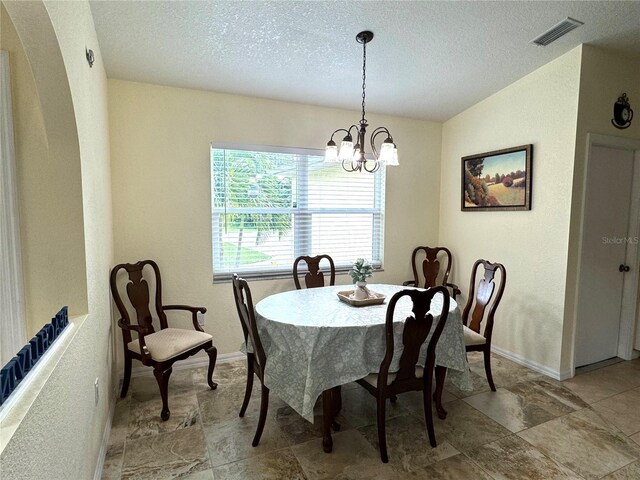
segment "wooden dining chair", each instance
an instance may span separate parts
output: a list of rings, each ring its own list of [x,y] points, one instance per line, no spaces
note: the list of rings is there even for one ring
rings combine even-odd
[[[329,285],[333,286],[335,282],[336,269],[333,260],[329,255],[324,254],[312,257],[310,256],[301,256],[295,259],[293,266],[293,274],[295,286],[298,290],[302,288],[300,282],[298,272],[298,267],[300,262],[305,262],[308,270],[304,278],[306,288],[313,288],[325,286],[324,275],[322,271],[320,271],[320,262],[324,259],[328,260],[329,265],[330,279]]]
[[[208,384],[212,390],[218,387],[212,379],[217,357],[217,350],[213,343],[213,337],[202,329],[198,321],[198,313],[204,314],[207,308],[182,305],[162,305],[162,284],[159,266],[153,260],[144,260],[133,264],[129,263],[118,264],[110,272],[110,287],[112,295],[121,317],[117,323],[122,330],[124,350],[124,377],[121,392],[122,399],[126,396],[131,378],[132,358],[154,368],[154,375],[159,386],[162,401],[161,420],[168,420],[170,416],[168,404],[168,385],[173,363],[191,356],[202,350],[209,355]],[[194,330],[175,328],[169,328],[166,311],[183,310],[191,313]],[[123,270],[128,273],[128,282],[124,285],[118,283],[118,273]],[[154,318],[158,319],[160,330],[156,331],[152,323]],[[129,311],[135,311],[135,321],[137,325],[133,323]],[[132,340],[131,331],[137,332],[137,339]],[[149,283],[156,284],[153,294]],[[124,291],[129,304],[125,305]],[[150,302],[152,295],[154,301]]]
[[[428,288],[440,285],[447,287],[451,290],[451,295],[454,300],[461,292],[457,285],[448,282],[449,277],[452,265],[452,255],[449,249],[445,247],[438,247],[418,246],[412,251],[411,262],[414,279],[404,282],[402,286],[412,286],[422,288]],[[441,281],[437,282],[440,275],[442,263],[438,256],[445,261],[444,266],[444,270]],[[418,256],[422,251],[426,257],[420,262]]]
[[[484,358],[484,364],[487,380],[492,391],[497,391],[492,376],[490,359],[491,351],[491,340],[495,313],[502,298],[506,283],[506,268],[501,264],[478,259],[472,268],[468,299],[462,315],[466,352],[477,351],[483,352]],[[476,276],[481,265],[484,270],[483,278],[477,283]],[[484,327],[484,331],[480,333],[483,320],[488,306],[488,310]],[[499,283],[496,283],[496,271],[500,271]]]
[[[386,399],[408,391],[423,391],[423,403],[426,426],[431,446],[435,448],[436,444],[432,413],[432,390],[435,361],[435,350],[448,316],[450,300],[449,292],[443,285],[422,291],[411,289],[403,290],[392,296],[387,309],[385,329],[386,351],[378,372],[359,380],[359,384],[377,398],[377,416],[378,436],[381,460],[388,463],[385,426],[385,415]],[[389,372],[394,353],[394,313],[397,302],[404,297],[409,297],[413,304],[412,315],[405,320],[402,337],[403,349],[400,357],[398,372]],[[420,349],[426,340],[432,328],[434,317],[429,313],[433,297],[440,292],[442,296],[442,312],[427,346],[427,352],[424,369],[418,365]]]
[[[247,379],[244,399],[238,416],[243,418],[249,403],[253,386],[254,373],[258,377],[261,383],[261,400],[258,424],[252,444],[255,448],[259,443],[265,424],[269,400],[269,390],[264,383],[264,367],[266,363],[266,356],[260,338],[257,327],[254,308],[250,289],[246,281],[234,273],[232,282],[235,302],[247,349]]]

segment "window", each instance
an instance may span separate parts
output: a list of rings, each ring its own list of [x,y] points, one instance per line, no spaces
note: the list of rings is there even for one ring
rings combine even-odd
[[[214,280],[226,280],[235,272],[247,277],[267,274],[273,276],[290,274],[294,259],[301,255],[330,254],[339,269],[349,269],[356,258],[369,258],[377,268],[382,266],[383,244],[385,172],[383,168],[374,174],[364,173],[348,173],[337,163],[325,164],[323,151],[277,147],[230,147],[213,145],[211,149],[213,258]]]

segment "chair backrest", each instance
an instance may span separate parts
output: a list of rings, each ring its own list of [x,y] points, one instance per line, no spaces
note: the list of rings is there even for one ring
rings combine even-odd
[[[121,317],[125,323],[131,324],[133,319],[144,330],[144,335],[150,334],[154,332],[152,312],[150,306],[155,308],[155,317],[159,319],[161,329],[167,328],[167,318],[163,311],[161,293],[162,287],[159,266],[153,260],[144,260],[133,263],[125,263],[116,265],[111,271],[110,278],[110,287],[113,298]],[[118,274],[122,269],[128,273],[128,282],[124,285],[118,283]],[[126,298],[135,313],[135,319],[132,318],[130,311],[125,304],[124,292],[126,292]],[[123,334],[127,343],[131,340],[131,332],[123,329]],[[155,289],[153,301],[151,303],[151,288],[148,282],[155,283]],[[145,266],[152,267],[145,270]]]
[[[424,288],[428,288],[446,284],[451,270],[452,260],[452,254],[446,247],[438,247],[418,246],[413,251],[411,259],[415,285],[417,287]],[[442,279],[439,283],[438,278],[441,268],[441,262],[438,255],[445,261],[445,267]],[[420,263],[418,257],[422,251],[426,256]],[[423,282],[420,281],[422,276]]]
[[[399,362],[399,369],[392,385],[405,381],[416,381],[415,368],[419,358],[420,351],[432,328],[434,318],[430,311],[433,298],[438,293],[442,295],[442,310],[436,326],[427,346],[427,355],[425,363],[425,376],[430,375],[435,363],[435,350],[448,316],[450,301],[449,291],[444,287],[440,286],[421,291],[409,288],[396,293],[391,299],[387,308],[385,329],[386,337],[386,352],[378,373],[380,385],[386,385],[388,373],[394,353],[394,328],[393,324],[395,308],[398,301],[404,297],[409,297],[413,303],[412,314],[405,320],[402,339],[403,349]]]
[[[330,271],[330,281],[329,285],[333,286],[335,283],[335,274],[336,272],[334,263],[332,259],[329,255],[324,254],[313,257],[307,256],[301,256],[295,259],[293,266],[293,272],[294,282],[297,289],[302,289],[298,276],[298,265],[302,260],[306,263],[308,272],[304,278],[306,288],[325,287],[324,275],[322,271],[320,271],[320,263],[322,259],[328,260]]]
[[[481,325],[488,307],[488,313],[483,336],[490,342],[493,326],[494,316],[503,295],[506,283],[506,269],[501,263],[492,263],[486,260],[480,259],[475,262],[471,272],[471,276],[468,299],[462,315],[463,324],[477,333],[480,333]],[[485,271],[483,277],[478,283],[476,280],[477,274],[481,265]],[[500,271],[499,282],[496,283],[496,271]]]
[[[248,345],[250,340],[251,346],[259,367],[264,370],[266,360],[266,356],[258,332],[251,292],[247,282],[234,273],[232,281],[233,285],[233,290],[236,307],[241,324],[245,341],[245,345]]]

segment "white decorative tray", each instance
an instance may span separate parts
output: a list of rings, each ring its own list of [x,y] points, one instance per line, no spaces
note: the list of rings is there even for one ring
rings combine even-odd
[[[369,292],[371,293],[371,297],[362,300],[358,300],[353,297],[354,290],[350,290],[346,291],[340,291],[336,293],[341,302],[342,301],[356,307],[375,305],[384,303],[386,296],[382,294],[374,292]]]

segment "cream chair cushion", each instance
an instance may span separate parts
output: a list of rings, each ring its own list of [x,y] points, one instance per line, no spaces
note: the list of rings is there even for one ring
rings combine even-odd
[[[374,373],[367,375],[364,379],[366,382],[375,387],[377,387],[378,378],[378,374]],[[422,378],[424,374],[424,371],[423,367],[417,366],[415,368],[415,374],[417,378]],[[388,373],[387,378],[387,385],[389,385],[394,381],[396,377],[396,373]]]
[[[204,332],[193,330],[171,328],[167,328],[145,336],[145,343],[153,360],[159,362],[166,361],[191,349],[212,340],[212,335]],[[137,338],[128,344],[128,349],[133,352],[140,354],[140,344]]]
[[[463,326],[464,332],[464,339],[466,345],[481,345],[486,343],[486,338],[465,326]]]

